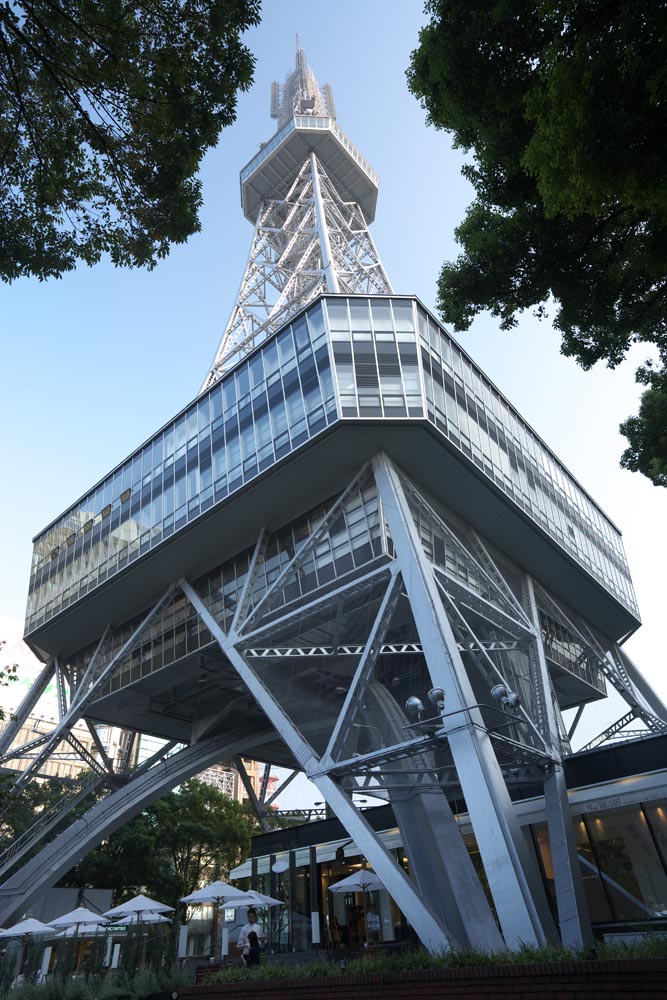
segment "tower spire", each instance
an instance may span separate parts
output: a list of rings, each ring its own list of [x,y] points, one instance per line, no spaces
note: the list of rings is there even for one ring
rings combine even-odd
[[[301,45],[300,35],[297,33],[295,68],[287,77],[284,84],[272,82],[271,99],[271,117],[277,120],[277,131],[281,128],[295,115],[327,116],[335,120],[336,116],[332,90],[328,83],[320,87],[314,73],[308,63]]]

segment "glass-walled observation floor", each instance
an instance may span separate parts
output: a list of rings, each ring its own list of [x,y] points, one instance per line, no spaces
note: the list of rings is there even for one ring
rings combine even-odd
[[[394,426],[426,423],[461,461],[547,535],[636,618],[637,608],[619,531],[540,439],[437,321],[412,297],[326,296],[316,301],[174,418],[35,539],[25,632],[32,633],[201,518],[290,455],[306,448],[335,425],[373,424],[390,453]]]

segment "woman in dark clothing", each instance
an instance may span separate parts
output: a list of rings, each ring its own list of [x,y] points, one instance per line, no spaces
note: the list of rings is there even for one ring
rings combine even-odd
[[[261,950],[258,937],[256,932],[251,931],[247,934],[248,952],[245,956],[245,962],[246,966],[260,966],[260,956]]]

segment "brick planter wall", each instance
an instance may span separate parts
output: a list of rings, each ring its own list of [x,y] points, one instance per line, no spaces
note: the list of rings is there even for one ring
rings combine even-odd
[[[317,978],[274,980],[181,987],[178,991],[178,1000],[279,1000],[473,1000],[478,997],[489,997],[493,1000],[538,1000],[543,997],[563,1000],[667,1000],[667,959],[646,960],[598,960],[527,965],[487,966],[375,974],[347,975]]]

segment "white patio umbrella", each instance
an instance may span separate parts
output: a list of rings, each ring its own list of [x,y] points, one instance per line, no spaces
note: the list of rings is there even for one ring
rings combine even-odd
[[[84,906],[80,906],[71,911],[49,921],[50,925],[54,927],[78,927],[84,924],[93,923],[97,923],[101,921],[101,915],[92,911]]]
[[[53,928],[49,925],[45,924],[34,918],[27,918],[9,928],[0,930],[0,938],[17,938],[22,940],[22,948],[18,968],[20,971],[23,965],[27,947],[29,940],[33,936],[53,935]]]
[[[174,911],[174,908],[155,900],[141,894],[105,912],[104,916],[111,918],[127,918],[134,914],[138,916],[143,920],[142,914],[160,914]]]
[[[180,899],[181,902],[196,905],[210,903],[227,905],[228,900],[244,895],[244,891],[221,881],[216,881]]]
[[[172,920],[158,913],[145,913],[141,914],[137,913],[131,915],[126,919],[119,921],[120,923],[137,924],[135,923],[150,924],[165,923],[170,924]]]
[[[68,927],[55,936],[58,938],[83,937],[90,937],[104,934],[111,925],[109,922],[92,922],[79,925],[75,925]]]
[[[366,869],[362,869],[358,872],[356,872],[334,884],[329,886],[329,891],[336,893],[341,892],[363,892],[364,928],[368,940],[367,911],[367,892],[374,891],[385,888],[379,877],[372,871]]]
[[[358,872],[353,873],[340,881],[329,886],[329,891],[336,892],[364,892],[373,891],[386,888],[377,874],[370,870],[362,869]]]
[[[27,918],[9,928],[0,930],[0,938],[20,938],[29,935],[44,935],[53,933],[53,927],[34,918]]]
[[[219,939],[218,928],[219,909],[221,905],[231,907],[234,900],[246,895],[242,890],[218,880],[184,897],[179,901],[192,905],[214,904],[214,910],[212,928],[212,936],[214,944],[214,959],[219,960],[221,944]]]
[[[266,907],[283,906],[285,902],[253,890],[248,890],[238,897],[233,897],[223,905],[229,909],[236,909],[245,906],[261,908]]]

